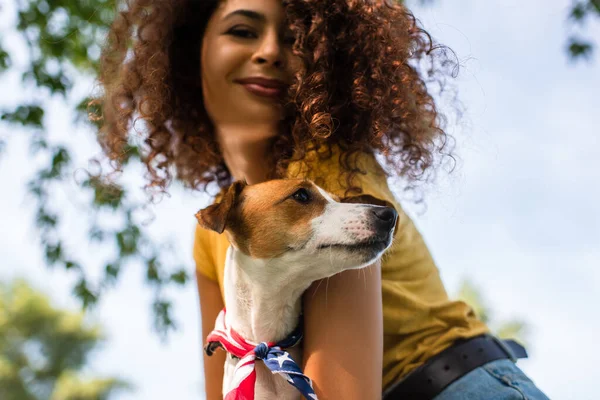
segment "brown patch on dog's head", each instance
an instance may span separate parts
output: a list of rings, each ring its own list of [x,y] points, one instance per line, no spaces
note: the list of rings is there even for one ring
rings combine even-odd
[[[225,232],[231,244],[246,254],[254,258],[275,258],[294,248],[299,247],[311,238],[312,232],[311,220],[323,214],[326,205],[330,200],[326,199],[312,181],[300,179],[276,179],[253,185],[229,188],[222,202],[200,211],[196,215],[201,226],[219,233]]]
[[[240,207],[238,216],[240,224],[243,228],[233,234],[235,240],[242,251],[254,258],[274,258],[280,256],[291,249],[299,247],[311,238],[313,233],[312,220],[324,213],[325,207],[329,202],[311,181],[299,179],[283,179],[268,181],[260,184],[249,186],[245,192],[245,203]]]
[[[245,182],[241,181],[235,181],[228,189],[221,202],[212,205],[199,211],[195,215],[199,224],[206,229],[212,230],[220,234],[224,231],[228,224],[228,221],[231,219],[232,211],[240,199],[243,189],[247,186]]]

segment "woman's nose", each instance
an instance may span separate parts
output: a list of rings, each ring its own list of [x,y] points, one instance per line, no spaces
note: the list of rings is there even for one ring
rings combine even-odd
[[[285,63],[285,56],[282,39],[275,33],[271,33],[263,36],[261,43],[254,55],[254,61],[260,64],[270,64],[277,68],[281,68]]]

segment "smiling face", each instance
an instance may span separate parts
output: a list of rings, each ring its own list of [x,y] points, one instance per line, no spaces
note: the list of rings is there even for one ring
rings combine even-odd
[[[296,64],[291,50],[294,39],[286,29],[283,5],[281,0],[226,0],[220,4],[209,20],[202,42],[201,57],[201,76],[203,96],[206,109],[213,122],[217,124],[228,123],[271,123],[281,120],[283,116],[283,110],[280,99],[293,78]]]
[[[272,268],[288,268],[292,265],[303,265],[303,270],[296,273],[307,273],[314,280],[330,276],[343,270],[363,267],[375,261],[390,246],[398,214],[392,208],[363,204],[340,203],[331,195],[308,180],[287,179],[270,181],[248,186],[240,182],[234,183],[221,202],[200,211],[197,215],[200,224],[206,228],[226,233],[232,246],[253,260],[263,260]]]

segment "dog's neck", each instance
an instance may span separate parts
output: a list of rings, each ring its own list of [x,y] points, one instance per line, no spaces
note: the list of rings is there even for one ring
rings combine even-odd
[[[293,331],[298,323],[301,312],[301,295],[309,286],[311,282],[295,279],[291,280],[287,277],[275,277],[269,274],[269,264],[282,261],[276,260],[253,259],[230,245],[227,253],[224,275],[224,281],[225,299],[227,311],[226,315],[227,323],[247,340],[257,343],[271,341],[276,342],[282,340]]]

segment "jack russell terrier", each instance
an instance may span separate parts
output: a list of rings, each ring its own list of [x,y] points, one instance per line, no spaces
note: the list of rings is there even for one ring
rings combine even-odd
[[[203,228],[226,234],[230,244],[227,251],[224,275],[224,294],[226,307],[217,317],[215,329],[207,338],[206,352],[210,356],[219,346],[229,352],[224,367],[223,394],[224,400],[243,399],[299,399],[302,395],[308,399],[316,399],[310,379],[301,373],[301,347],[296,345],[302,338],[301,296],[313,281],[326,278],[345,270],[362,268],[376,261],[391,244],[398,216],[393,208],[376,205],[340,203],[339,199],[308,180],[296,179],[279,179],[252,185],[237,181],[232,184],[220,202],[199,211],[195,217]]]

